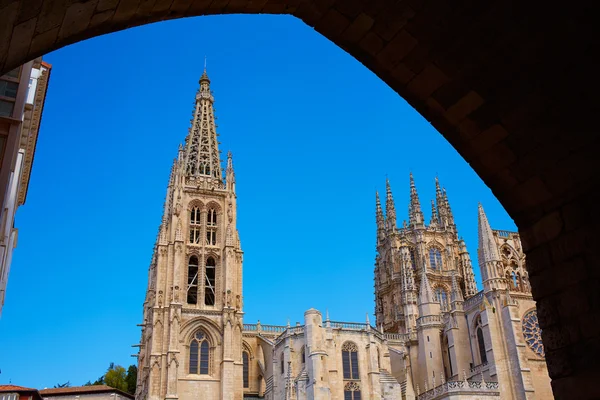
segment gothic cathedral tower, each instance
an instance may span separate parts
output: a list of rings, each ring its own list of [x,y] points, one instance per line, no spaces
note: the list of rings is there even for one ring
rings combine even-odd
[[[138,378],[136,396],[138,400],[191,399],[220,399],[241,400],[243,396],[242,371],[242,252],[236,224],[236,204],[235,179],[231,154],[228,154],[225,178],[222,172],[213,105],[214,99],[210,89],[210,81],[205,70],[200,79],[200,87],[196,95],[192,123],[185,141],[174,161],[168,185],[162,221],[149,270],[148,285],[143,311],[142,334],[138,359]]]

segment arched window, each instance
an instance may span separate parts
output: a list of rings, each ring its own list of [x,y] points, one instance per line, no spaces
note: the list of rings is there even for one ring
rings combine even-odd
[[[194,255],[189,258],[188,267],[188,277],[187,300],[187,304],[197,304],[198,296],[198,266],[199,268],[198,258]]]
[[[432,269],[436,269],[441,270],[442,268],[442,256],[440,250],[436,248],[430,248],[429,253],[430,261],[430,265]]]
[[[438,286],[435,290],[436,301],[437,300],[440,304],[442,309],[444,310],[448,308],[448,298],[447,293],[443,288],[439,287]]]
[[[484,338],[482,325],[480,316],[478,316],[476,327],[476,333],[478,346],[481,362],[481,364],[486,364],[487,362],[487,357]]]
[[[190,344],[189,369],[189,373],[191,374],[210,375],[210,370],[209,366],[210,362],[210,347],[207,336],[203,332],[199,331],[194,336]]]
[[[249,356],[248,352],[244,351],[242,355],[243,361],[243,387],[245,388],[249,388]]]
[[[204,298],[205,305],[211,306],[215,304],[215,285],[216,267],[216,263],[214,257],[208,257],[206,262],[205,271],[205,300]]]
[[[199,207],[193,207],[190,213],[190,220],[189,239],[190,243],[195,244],[200,244],[201,226],[201,213]]]
[[[518,291],[519,289],[519,281],[518,274],[513,271],[512,274],[512,286],[513,290]]]
[[[211,208],[211,209],[208,210],[207,219],[207,225],[210,226],[216,226],[217,224],[217,214],[216,210]]]
[[[409,250],[410,254],[411,262],[413,270],[416,270],[417,266],[416,263],[415,250],[416,249],[412,248]]]
[[[282,351],[280,358],[280,362],[281,374],[284,374],[285,370],[284,365],[284,354]]]
[[[345,342],[342,347],[343,379],[349,379],[356,380],[360,379],[359,374],[358,354],[358,350],[357,345],[351,342]]]
[[[377,365],[378,369],[381,369],[381,364],[380,351],[378,347],[377,350]]]
[[[344,400],[361,400],[361,398],[360,385],[356,382],[347,382],[344,387]]]
[[[305,348],[303,347],[301,351],[301,360],[302,364],[305,364]]]

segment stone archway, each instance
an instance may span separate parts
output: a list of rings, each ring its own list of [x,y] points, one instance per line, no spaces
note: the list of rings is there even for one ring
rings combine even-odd
[[[533,295],[536,300],[553,388],[556,398],[600,398],[600,386],[592,379],[598,376],[600,353],[600,273],[590,240],[599,218],[598,164],[595,146],[599,143],[595,120],[598,82],[595,59],[598,48],[594,46],[596,5],[591,0],[557,8],[535,2],[408,0],[111,0],[0,0],[0,71],[5,72],[37,56],[84,39],[151,22],[205,14],[252,13],[293,14],[366,65],[421,113],[462,155],[497,196],[519,227],[527,256]]]

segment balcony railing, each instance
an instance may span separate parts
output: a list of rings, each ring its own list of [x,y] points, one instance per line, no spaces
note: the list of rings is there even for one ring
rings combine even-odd
[[[470,308],[475,304],[480,302],[482,300],[483,296],[483,291],[480,291],[468,299],[464,302],[464,309],[466,310]]]
[[[340,322],[338,322],[340,321],[330,321],[330,324],[332,328],[342,329],[353,330],[367,330],[369,327],[369,325],[365,323]]]
[[[498,382],[470,381],[463,381],[449,381],[444,383],[417,396],[417,400],[434,400],[444,398],[449,394],[456,392],[478,394],[483,394],[487,396],[493,395],[500,396]]]

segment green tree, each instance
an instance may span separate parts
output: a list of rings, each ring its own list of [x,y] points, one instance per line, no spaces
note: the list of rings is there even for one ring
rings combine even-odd
[[[137,383],[137,374],[138,370],[136,365],[130,365],[127,371],[126,379],[127,385],[127,392],[131,394],[135,394]]]
[[[109,368],[104,376],[104,383],[109,386],[127,392],[128,390],[128,385],[126,379],[126,371],[124,367],[111,363]]]

